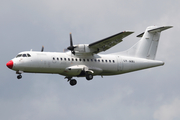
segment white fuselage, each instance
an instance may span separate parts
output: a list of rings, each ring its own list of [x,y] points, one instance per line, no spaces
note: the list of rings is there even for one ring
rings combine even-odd
[[[71,51],[63,53],[57,52],[43,52],[45,47],[42,47],[41,52],[31,51],[27,51],[19,53],[15,58],[9,61],[6,65],[9,69],[15,70],[18,75],[17,78],[19,79],[23,78],[21,74],[24,72],[31,73],[44,73],[59,74],[65,76],[68,80],[71,86],[77,85],[77,81],[72,77],[86,77],[87,80],[92,80],[93,76],[100,75],[100,76],[115,75],[131,72],[158,66],[164,65],[164,62],[160,61],[154,60],[156,55],[157,50],[160,36],[161,32],[173,27],[171,26],[164,26],[160,27],[156,26],[150,26],[146,28],[145,32],[142,33],[137,36],[142,38],[139,41],[126,51],[110,54],[97,54],[103,51],[105,51],[123,41],[121,40],[134,32],[128,31],[124,31],[106,38],[89,44],[85,44],[73,45],[72,36],[70,33],[70,46],[66,48]]]
[[[75,55],[71,54],[71,52],[64,53],[56,52],[45,52],[25,51],[27,52],[22,52],[18,54],[30,54],[30,56],[22,57],[24,56],[14,58],[12,61],[13,61],[13,67],[12,69],[19,72],[38,73],[47,73],[58,74],[63,75],[67,77],[72,77],[76,76],[79,77],[84,76],[86,75],[81,72],[87,69],[93,71],[93,75],[102,75],[100,76],[109,75],[116,75],[139,70],[153,67],[162,65],[165,63],[164,62],[153,60],[148,60],[148,59],[132,57],[109,54],[105,55],[101,54],[81,55],[83,54]]]

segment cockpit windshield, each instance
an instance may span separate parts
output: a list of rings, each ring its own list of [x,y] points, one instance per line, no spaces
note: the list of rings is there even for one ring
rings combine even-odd
[[[27,57],[26,54],[21,55],[24,57]]]
[[[16,58],[21,57],[30,57],[32,56],[28,53],[26,54],[18,54],[16,57]]]
[[[19,54],[15,57],[17,58],[22,56],[22,54]]]

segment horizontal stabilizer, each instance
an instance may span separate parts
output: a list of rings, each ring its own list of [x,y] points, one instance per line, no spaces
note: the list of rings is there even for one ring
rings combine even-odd
[[[160,27],[153,29],[148,30],[148,32],[155,33],[156,32],[160,32],[173,27],[174,26],[162,26],[164,27]],[[144,34],[144,32],[140,34],[135,37],[142,37]]]
[[[164,26],[162,27],[157,28],[150,30],[147,31],[150,32],[152,33],[155,32],[160,32],[173,27],[174,26]]]

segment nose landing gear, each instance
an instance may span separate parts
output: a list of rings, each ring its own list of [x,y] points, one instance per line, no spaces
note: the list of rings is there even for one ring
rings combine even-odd
[[[17,77],[17,79],[21,79],[22,77],[22,75],[20,73]]]
[[[21,79],[22,77],[22,75],[20,75],[24,72],[22,71],[16,71],[16,74],[18,74],[17,79]]]

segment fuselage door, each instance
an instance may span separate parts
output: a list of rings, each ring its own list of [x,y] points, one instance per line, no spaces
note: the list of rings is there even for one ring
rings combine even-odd
[[[123,65],[122,58],[119,56],[117,56],[117,71],[122,71],[123,69]]]

